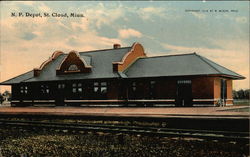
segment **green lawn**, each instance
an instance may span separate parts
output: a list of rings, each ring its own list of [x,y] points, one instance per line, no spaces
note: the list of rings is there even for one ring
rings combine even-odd
[[[248,99],[234,99],[234,105],[239,106],[250,106],[250,100]]]

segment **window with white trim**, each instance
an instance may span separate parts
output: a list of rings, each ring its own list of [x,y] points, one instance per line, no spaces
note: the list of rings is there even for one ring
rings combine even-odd
[[[27,94],[28,92],[28,86],[20,86],[20,93],[23,94]]]
[[[179,80],[178,79],[177,84],[191,84],[191,80]]]
[[[65,88],[65,84],[64,83],[60,83],[59,85],[58,83],[58,89],[64,89]]]
[[[79,71],[79,69],[77,65],[73,64],[69,66],[68,71]]]
[[[132,82],[132,91],[134,91],[135,92],[137,88],[137,86],[136,82]]]
[[[50,92],[50,90],[48,85],[41,85],[40,88],[42,94],[49,94]]]
[[[94,82],[93,87],[93,89],[94,93],[98,93],[105,94],[107,93],[107,82]]]
[[[72,93],[82,93],[83,91],[83,87],[82,83],[73,83],[72,86]]]

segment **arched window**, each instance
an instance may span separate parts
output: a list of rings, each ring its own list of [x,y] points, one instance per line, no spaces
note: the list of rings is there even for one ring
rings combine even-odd
[[[69,66],[68,71],[79,71],[78,67],[76,66],[78,65],[73,64]]]

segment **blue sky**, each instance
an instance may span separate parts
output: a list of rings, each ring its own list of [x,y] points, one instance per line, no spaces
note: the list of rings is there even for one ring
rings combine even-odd
[[[130,1],[124,2],[91,2],[87,1],[61,2],[44,1],[38,2],[32,1],[1,2],[1,23],[0,27],[1,35],[1,68],[1,76],[0,81],[8,79],[39,66],[45,60],[56,50],[61,50],[66,53],[72,50],[82,51],[89,50],[111,48],[114,43],[119,43],[123,46],[131,46],[133,42],[140,42],[149,56],[156,55],[187,53],[195,52],[237,72],[242,75],[248,78],[241,81],[235,81],[234,85],[234,89],[249,88],[249,1],[238,2],[220,1],[205,2],[199,1],[193,2],[187,1],[181,2],[171,1],[167,2],[163,1],[152,2],[142,1],[134,2]],[[59,18],[51,17],[47,18],[11,17],[11,12],[48,13],[80,13],[84,14],[85,18]],[[229,12],[203,12],[203,10],[229,10]],[[200,10],[200,12],[186,12],[186,10]],[[238,12],[230,12],[235,9]]]

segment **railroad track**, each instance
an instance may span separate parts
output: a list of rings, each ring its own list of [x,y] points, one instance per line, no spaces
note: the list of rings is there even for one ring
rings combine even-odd
[[[228,141],[245,143],[249,143],[250,139],[249,132],[222,131],[204,130],[185,129],[173,128],[158,127],[136,126],[114,125],[108,124],[110,125],[104,124],[92,124],[74,123],[70,123],[48,122],[35,121],[19,120],[0,120],[0,126],[18,127],[29,129],[35,129],[33,128],[39,129],[58,130],[81,131],[101,132],[108,133],[115,133],[136,134],[166,137],[182,137],[203,139],[210,140]]]

